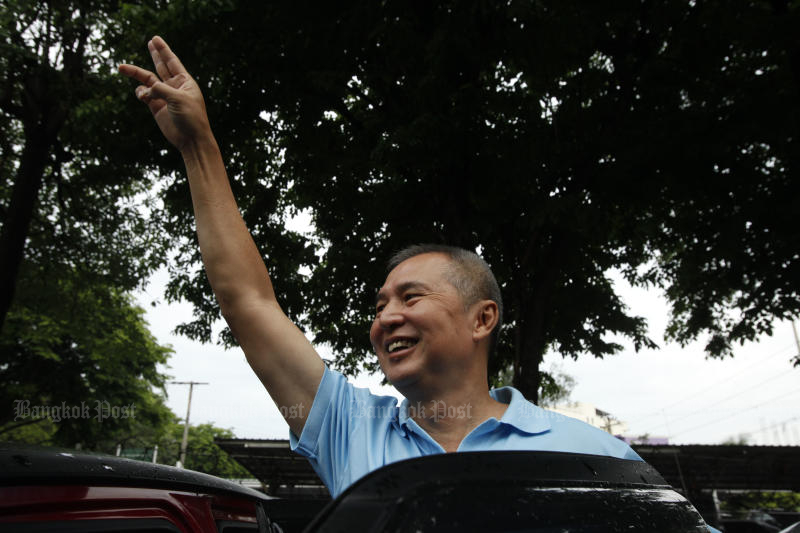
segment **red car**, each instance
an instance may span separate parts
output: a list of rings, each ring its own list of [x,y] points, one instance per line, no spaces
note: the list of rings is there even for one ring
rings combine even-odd
[[[38,449],[0,448],[0,531],[39,532],[162,532],[187,533],[191,532],[228,533],[274,531],[264,511],[263,503],[269,499],[264,494],[216,477],[166,466],[106,456]]]

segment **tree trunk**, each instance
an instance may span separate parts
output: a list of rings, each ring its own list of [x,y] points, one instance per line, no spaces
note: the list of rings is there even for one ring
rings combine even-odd
[[[544,336],[544,309],[541,303],[534,302],[528,312],[521,313],[523,319],[517,323],[519,345],[516,349],[518,356],[518,364],[515,369],[514,386],[531,402],[538,403],[538,396],[541,378],[539,369],[547,346]]]
[[[546,333],[546,315],[549,311],[554,287],[559,281],[559,277],[562,273],[560,265],[560,259],[569,247],[569,239],[560,231],[555,230],[551,237],[552,244],[541,254],[548,259],[547,264],[541,263],[533,276],[532,287],[526,291],[522,283],[517,286],[517,294],[532,294],[531,298],[519,299],[515,315],[517,331],[515,333],[516,342],[514,368],[514,385],[530,402],[537,403],[539,399],[538,395],[541,382],[540,367],[548,345]],[[529,268],[526,260],[514,275],[521,280]],[[527,253],[523,257],[528,258],[532,255]],[[529,251],[534,249],[529,245]]]
[[[21,120],[24,132],[24,145],[5,219],[0,234],[0,333],[3,328],[7,314],[12,304],[20,268],[24,255],[26,242],[51,151],[56,141],[58,133],[65,122],[69,105],[68,98],[54,92],[53,87],[57,85],[51,68],[47,67],[27,76],[23,83],[22,101],[17,118]],[[73,78],[66,76],[67,81]]]
[[[80,15],[68,32],[65,28],[61,34],[64,70],[57,70],[49,55],[54,48],[48,40],[36,61],[23,52],[18,64],[24,73],[19,77],[8,78],[6,88],[10,91],[0,103],[8,113],[21,121],[24,133],[24,145],[5,219],[0,230],[0,333],[3,328],[7,314],[11,306],[30,228],[51,151],[56,142],[58,133],[64,124],[73,99],[70,89],[84,77],[85,49],[90,33],[90,28],[82,24],[84,20]],[[49,27],[62,21],[58,8],[48,8],[41,23]],[[11,105],[11,94],[18,83],[21,90],[19,105]],[[12,37],[17,46],[25,47],[25,40],[16,32]],[[73,14],[70,7],[67,14]]]
[[[26,137],[6,217],[0,232],[0,332],[12,303],[19,271],[24,255],[25,246],[48,158],[55,136],[49,134],[47,126],[37,125]]]

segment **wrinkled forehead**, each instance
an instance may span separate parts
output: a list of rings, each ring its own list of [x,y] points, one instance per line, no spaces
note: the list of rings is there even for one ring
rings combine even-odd
[[[432,290],[439,288],[444,284],[452,286],[448,279],[451,268],[451,261],[446,255],[438,253],[427,253],[412,257],[402,262],[389,272],[382,286],[377,292],[376,301],[393,293],[399,293],[412,288]]]

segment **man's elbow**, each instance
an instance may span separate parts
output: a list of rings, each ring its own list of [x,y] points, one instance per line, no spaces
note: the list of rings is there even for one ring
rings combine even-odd
[[[235,336],[237,326],[244,325],[255,322],[276,313],[284,314],[277,303],[273,298],[269,298],[258,295],[248,294],[223,293],[217,295],[217,299],[220,309],[221,314],[232,330]]]

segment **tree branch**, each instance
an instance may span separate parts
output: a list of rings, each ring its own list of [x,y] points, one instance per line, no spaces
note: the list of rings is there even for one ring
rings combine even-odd
[[[3,427],[0,431],[0,435],[17,429],[23,427],[27,425],[40,423],[49,419],[45,417],[46,418],[34,418],[17,423],[10,426]]]

